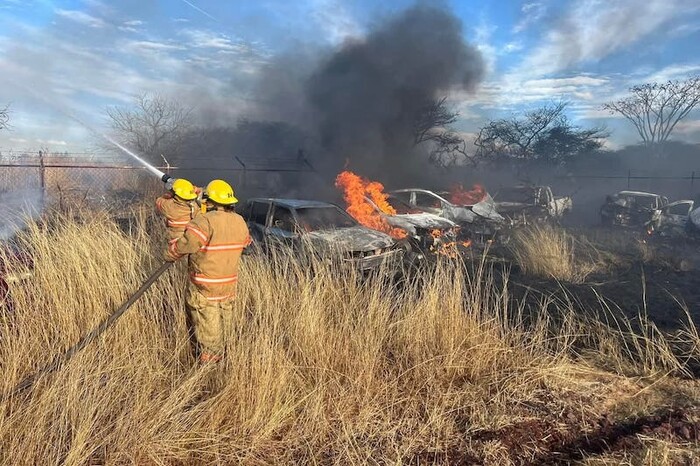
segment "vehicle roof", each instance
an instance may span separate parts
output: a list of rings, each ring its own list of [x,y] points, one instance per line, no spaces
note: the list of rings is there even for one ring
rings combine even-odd
[[[436,194],[436,192],[434,191],[424,189],[420,188],[403,188],[405,189],[400,189],[389,191],[389,193],[394,193],[415,192],[420,192],[432,194]]]
[[[307,208],[330,207],[339,207],[334,204],[326,202],[314,200],[291,199],[283,198],[250,198],[247,202],[273,202],[278,205],[292,209]]]
[[[627,191],[620,191],[615,195],[629,195],[638,196],[657,197],[662,197],[661,195],[653,193],[637,191],[629,191],[625,190]]]
[[[439,192],[418,188],[404,188],[406,189],[401,189],[389,191],[389,194],[403,193],[410,192],[416,192],[423,193],[438,197],[442,199],[443,201],[448,202],[444,197],[445,194],[449,194],[446,192]]]

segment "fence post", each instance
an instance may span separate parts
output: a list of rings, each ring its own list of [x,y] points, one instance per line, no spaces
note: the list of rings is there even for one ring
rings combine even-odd
[[[627,183],[627,187],[628,191],[630,189],[631,175],[631,169],[628,169]]]
[[[39,153],[40,175],[40,183],[41,193],[42,199],[45,195],[45,170],[44,153],[40,149]]]
[[[694,185],[695,171],[692,171],[691,178],[691,192],[694,189]]]
[[[247,188],[247,169],[245,164],[238,156],[234,156],[234,157],[243,168],[240,180],[240,183],[242,187]]]

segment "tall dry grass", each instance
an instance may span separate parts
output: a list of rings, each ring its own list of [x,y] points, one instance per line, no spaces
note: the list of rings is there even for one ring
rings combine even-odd
[[[563,229],[549,225],[533,225],[514,233],[510,248],[515,261],[523,272],[535,275],[573,283],[583,283],[590,274],[600,268],[600,263],[589,254],[583,254],[583,247],[574,237]]]
[[[225,363],[217,366],[196,367],[188,348],[183,310],[186,278],[182,264],[166,273],[115,326],[58,371],[41,379],[28,393],[0,402],[0,464],[356,464],[453,463],[468,457],[498,465],[510,462],[507,449],[496,442],[470,442],[469,435],[572,406],[582,415],[596,416],[603,407],[595,401],[605,398],[618,379],[616,366],[643,376],[684,371],[684,360],[668,350],[662,335],[650,334],[632,351],[625,350],[630,335],[602,322],[592,330],[572,303],[560,305],[557,315],[547,312],[528,317],[486,266],[468,275],[459,262],[444,262],[420,276],[397,283],[377,277],[365,279],[335,264],[316,263],[309,268],[282,254],[272,258],[245,256]],[[136,289],[158,262],[163,240],[153,219],[142,213],[134,229],[127,235],[104,215],[56,217],[33,225],[18,240],[34,259],[34,278],[12,286],[13,313],[0,307],[0,388],[5,394],[33,370],[76,342]]]

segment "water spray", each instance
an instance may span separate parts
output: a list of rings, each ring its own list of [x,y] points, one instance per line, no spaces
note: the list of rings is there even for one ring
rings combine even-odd
[[[165,183],[171,183],[173,178],[155,167],[133,152],[105,134],[100,132],[74,115],[63,109],[54,102],[47,99],[30,88],[21,84],[17,84],[39,100],[50,106],[68,118],[76,122],[92,133],[102,138],[112,145],[131,157],[146,168],[148,171],[156,176]]]

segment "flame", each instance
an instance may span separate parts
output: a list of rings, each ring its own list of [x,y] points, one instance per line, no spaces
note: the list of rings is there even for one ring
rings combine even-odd
[[[457,205],[473,205],[483,200],[487,194],[485,188],[479,184],[474,185],[471,190],[465,190],[462,184],[454,184],[450,190],[450,202]]]
[[[369,197],[381,211],[388,215],[396,215],[396,210],[387,202],[387,196],[384,192],[384,186],[379,182],[367,180],[352,172],[347,170],[338,174],[335,181],[335,186],[343,190],[343,196],[347,206],[347,212],[361,224],[370,228],[385,232],[395,238],[404,238],[407,233],[403,230],[391,227],[382,216],[366,201],[365,197]]]

